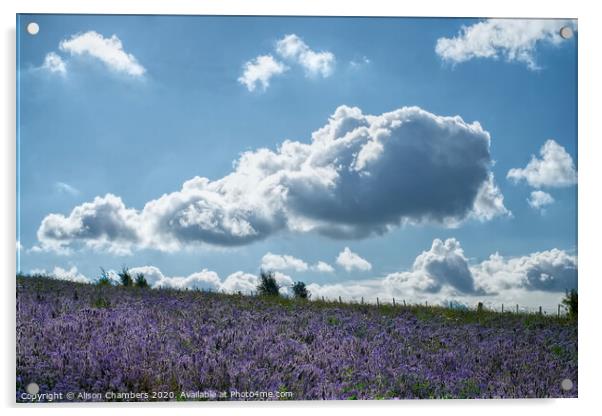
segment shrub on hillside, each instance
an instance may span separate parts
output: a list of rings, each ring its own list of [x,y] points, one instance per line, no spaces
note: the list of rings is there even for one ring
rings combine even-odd
[[[108,272],[103,268],[101,266],[101,272],[100,277],[96,280],[96,284],[99,286],[110,286],[112,285],[112,281],[110,277]]]
[[[273,271],[263,271],[263,269],[260,273],[260,278],[259,283],[257,287],[257,291],[259,295],[266,296],[277,296],[281,295],[279,291],[280,287],[277,282]]]
[[[303,282],[299,281],[294,283],[292,287],[293,293],[295,298],[300,299],[308,299],[310,296],[307,289],[306,284]]]
[[[149,285],[143,273],[137,273],[136,276],[134,283],[135,286],[139,288],[147,288],[150,286]]]
[[[562,301],[562,305],[563,304],[567,310],[570,318],[577,318],[578,312],[578,294],[576,289],[572,289],[566,292],[565,296]]]
[[[127,287],[129,287],[133,285],[133,280],[131,275],[127,267],[123,266],[121,272],[118,273],[122,286]]]

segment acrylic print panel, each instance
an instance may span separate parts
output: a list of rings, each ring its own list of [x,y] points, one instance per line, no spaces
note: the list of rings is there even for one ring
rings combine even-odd
[[[16,400],[22,402],[381,399],[577,397],[577,22],[565,19],[500,19],[57,15],[18,15],[18,180]]]

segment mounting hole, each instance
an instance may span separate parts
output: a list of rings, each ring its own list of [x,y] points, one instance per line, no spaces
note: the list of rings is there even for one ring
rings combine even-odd
[[[572,28],[568,26],[565,26],[560,29],[560,36],[564,39],[569,39],[573,37],[573,30]]]
[[[561,388],[565,391],[569,391],[573,389],[573,384],[572,380],[571,380],[567,378],[567,379],[562,380],[561,384]]]
[[[26,387],[26,392],[29,394],[34,395],[38,394],[38,393],[40,389],[38,384],[33,382],[31,383],[29,383]]]
[[[27,26],[27,31],[30,35],[34,35],[38,34],[39,30],[39,25],[35,22],[29,22]]]

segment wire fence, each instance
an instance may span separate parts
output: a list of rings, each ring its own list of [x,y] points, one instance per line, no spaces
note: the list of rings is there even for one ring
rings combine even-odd
[[[436,302],[425,300],[417,302],[395,297],[369,297],[355,296],[351,297],[337,296],[317,296],[310,298],[310,300],[335,303],[348,304],[363,304],[380,306],[405,307],[414,307],[418,306],[433,307],[441,307],[459,310],[472,310],[476,311],[481,310],[503,313],[524,314],[535,314],[551,316],[564,317],[568,315],[568,310],[565,305],[560,304],[543,306],[526,306],[517,304],[485,302],[479,302],[473,306],[458,301]]]

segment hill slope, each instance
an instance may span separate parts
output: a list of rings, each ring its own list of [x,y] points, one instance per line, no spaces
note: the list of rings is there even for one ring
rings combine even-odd
[[[531,397],[577,397],[577,327],[566,320],[541,316],[453,310],[440,308],[354,305],[261,298],[210,293],[95,286],[41,278],[17,278],[17,401],[26,401],[24,394],[27,384],[33,381],[40,386],[40,392],[88,392],[88,396],[76,396],[74,400],[186,400],[211,399],[325,399]],[[566,392],[561,387],[561,381],[568,378],[576,384]]]

